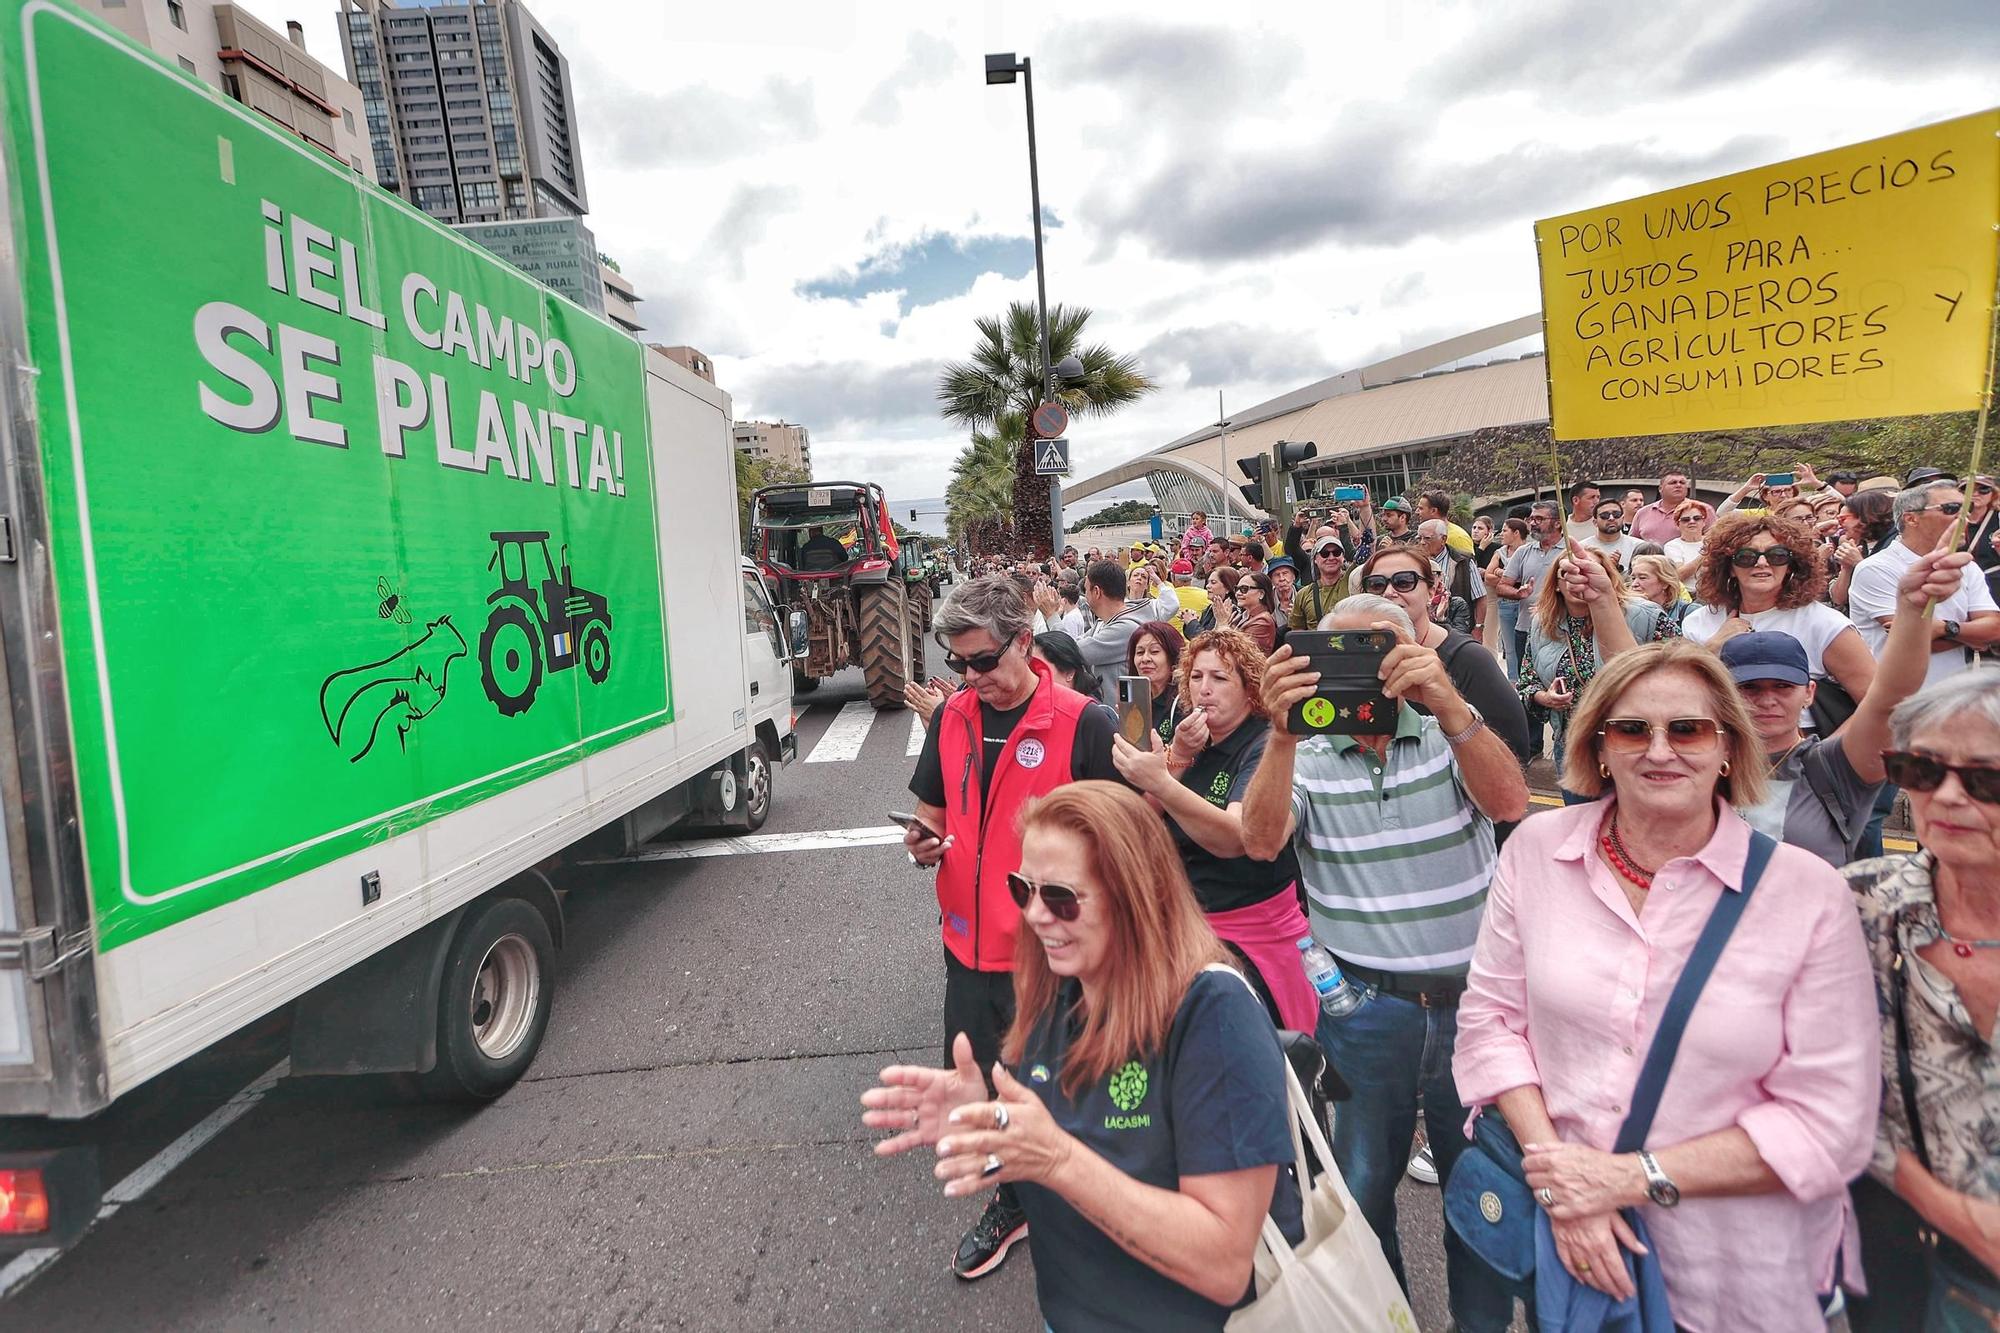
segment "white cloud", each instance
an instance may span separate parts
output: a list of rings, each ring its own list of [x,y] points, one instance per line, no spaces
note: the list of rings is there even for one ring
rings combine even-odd
[[[1046,234],[1049,299],[1093,308],[1090,337],[1140,357],[1161,388],[1128,411],[1071,432],[1080,476],[1215,420],[1218,389],[1231,411],[1364,360],[1535,309],[1534,218],[1991,106],[2000,53],[1990,0],[1670,0],[1638,9],[1590,0],[1510,0],[1250,9],[1224,16],[1182,0],[1107,0],[1080,20],[1013,0],[978,7],[785,0],[753,7],[665,8],[635,0],[529,0],[572,62],[594,232],[638,286],[652,339],[703,347],[743,416],[783,416],[811,426],[821,473],[882,481],[899,499],[940,495],[963,432],[933,415],[934,369],[970,349],[974,319],[1035,295],[1034,277],[982,273],[967,291],[901,311],[895,291],[816,299],[802,285],[941,238],[1026,237],[1030,215],[1021,86],[984,85],[984,53],[1009,50],[1033,57],[1043,202],[1062,222]],[[312,16],[307,39],[320,59],[339,60],[331,21]],[[289,13],[278,0],[248,0],[279,27]]]

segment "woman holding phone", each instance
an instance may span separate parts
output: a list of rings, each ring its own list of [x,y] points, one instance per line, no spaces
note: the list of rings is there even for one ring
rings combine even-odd
[[[1128,674],[1145,678],[1151,689],[1151,723],[1163,746],[1171,743],[1175,730],[1186,712],[1180,702],[1177,675],[1183,647],[1182,633],[1177,625],[1161,620],[1140,624],[1127,646]]]
[[[1563,753],[1569,712],[1584,689],[1607,661],[1637,644],[1678,637],[1679,631],[1661,606],[1637,597],[1620,577],[1610,555],[1589,551],[1573,542],[1544,581],[1534,603],[1527,653],[1517,684],[1523,701],[1548,709],[1555,753]],[[1578,799],[1566,788],[1561,789],[1566,804]]]

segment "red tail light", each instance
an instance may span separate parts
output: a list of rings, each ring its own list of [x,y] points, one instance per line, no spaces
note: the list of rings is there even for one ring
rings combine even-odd
[[[39,1235],[49,1230],[51,1213],[49,1195],[42,1171],[38,1169],[0,1170],[0,1235],[18,1236]]]

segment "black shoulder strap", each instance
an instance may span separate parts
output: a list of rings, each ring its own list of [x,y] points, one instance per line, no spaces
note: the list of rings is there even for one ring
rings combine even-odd
[[[1833,790],[1823,765],[1816,765],[1809,754],[1801,765],[1809,786],[1827,813],[1833,824],[1847,854],[1852,857],[1858,837],[1844,808]],[[1840,741],[1835,737],[1821,743],[1839,745]]]
[[[1891,998],[1896,1044],[1897,1079],[1915,1155],[1926,1170],[1932,1169],[1916,1096],[1910,1036],[1906,1009],[1908,1000],[1907,959],[1901,943],[1900,915],[1889,922],[1891,958]]]
[[[1777,846],[1766,834],[1752,830],[1741,890],[1732,893],[1725,887],[1690,954],[1666,1006],[1632,1094],[1631,1108],[1612,1150],[1616,1153],[1631,1153],[1643,1147],[1693,1007]]]

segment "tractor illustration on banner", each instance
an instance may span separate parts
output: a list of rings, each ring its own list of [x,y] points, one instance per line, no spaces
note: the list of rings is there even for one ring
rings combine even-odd
[[[580,663],[592,684],[603,684],[611,671],[610,617],[606,598],[573,585],[567,544],[561,547],[560,569],[551,558],[547,531],[504,531],[490,533],[496,547],[487,569],[499,572],[500,585],[487,599],[490,611],[477,648],[485,693],[504,717],[518,715],[532,706],[545,672],[564,671]],[[530,547],[540,552],[542,577],[537,588],[530,571]]]

